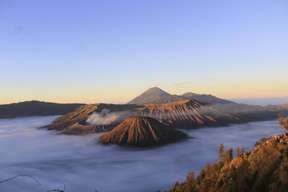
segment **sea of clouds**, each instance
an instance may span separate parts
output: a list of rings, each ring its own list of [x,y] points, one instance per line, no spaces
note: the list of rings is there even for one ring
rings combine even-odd
[[[0,184],[0,192],[39,192],[57,188],[63,189],[65,185],[66,191],[73,192],[93,192],[97,190],[100,192],[118,192],[137,191],[141,192],[163,190],[168,188],[178,180],[184,180],[188,172],[194,170],[197,174],[206,163],[215,161],[217,155],[217,146],[222,143],[229,147],[243,146],[247,148],[251,148],[259,138],[280,133],[281,129],[276,121],[271,121],[251,123],[215,128],[206,128],[187,131],[192,138],[182,142],[157,148],[143,150],[123,148],[116,146],[103,146],[97,142],[100,134],[96,134],[88,136],[72,136],[60,135],[55,132],[37,128],[52,122],[56,117],[32,117],[28,118],[8,119],[0,120],[0,180],[19,175],[28,175],[34,178],[24,177],[20,177],[14,180]]]

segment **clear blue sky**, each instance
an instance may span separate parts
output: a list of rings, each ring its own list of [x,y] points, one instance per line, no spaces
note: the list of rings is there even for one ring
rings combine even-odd
[[[229,98],[288,97],[288,0],[102,0],[0,0],[0,103],[6,103],[33,99],[64,102],[125,102],[150,86],[159,86],[174,94],[189,91],[211,93],[222,97]]]

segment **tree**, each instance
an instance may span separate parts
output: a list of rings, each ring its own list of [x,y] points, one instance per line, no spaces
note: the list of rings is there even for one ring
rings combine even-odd
[[[283,116],[285,115],[280,115],[279,117],[279,121],[283,128],[287,131],[288,131],[288,117]]]

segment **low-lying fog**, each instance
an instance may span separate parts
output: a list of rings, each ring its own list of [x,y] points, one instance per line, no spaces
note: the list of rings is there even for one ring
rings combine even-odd
[[[192,170],[198,172],[206,163],[211,162],[216,159],[218,145],[222,143],[226,146],[232,147],[243,146],[250,149],[258,139],[267,136],[280,133],[282,131],[276,121],[272,121],[260,122],[216,128],[207,128],[188,131],[189,135],[193,136],[194,138],[175,144],[168,145],[163,147],[144,150],[126,149],[115,146],[103,146],[97,143],[98,134],[90,136],[72,136],[58,135],[54,132],[36,128],[50,123],[55,117],[34,117],[32,118],[24,118],[5,120],[0,120],[0,181],[19,174],[32,176],[38,180],[40,184],[30,178],[24,177],[0,184],[0,192],[44,192],[50,189],[60,188],[61,189],[65,186],[67,192],[95,192],[96,189],[100,192],[151,192],[168,188],[178,180],[184,180],[188,172]]]

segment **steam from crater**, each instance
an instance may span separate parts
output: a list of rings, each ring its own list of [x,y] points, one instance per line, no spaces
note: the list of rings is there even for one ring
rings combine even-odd
[[[109,112],[111,111],[107,109],[103,109],[100,113],[96,113],[96,112],[89,116],[87,120],[85,121],[89,124],[94,125],[109,125],[113,123],[122,121],[123,120],[128,117],[128,116],[132,114],[129,112]]]

